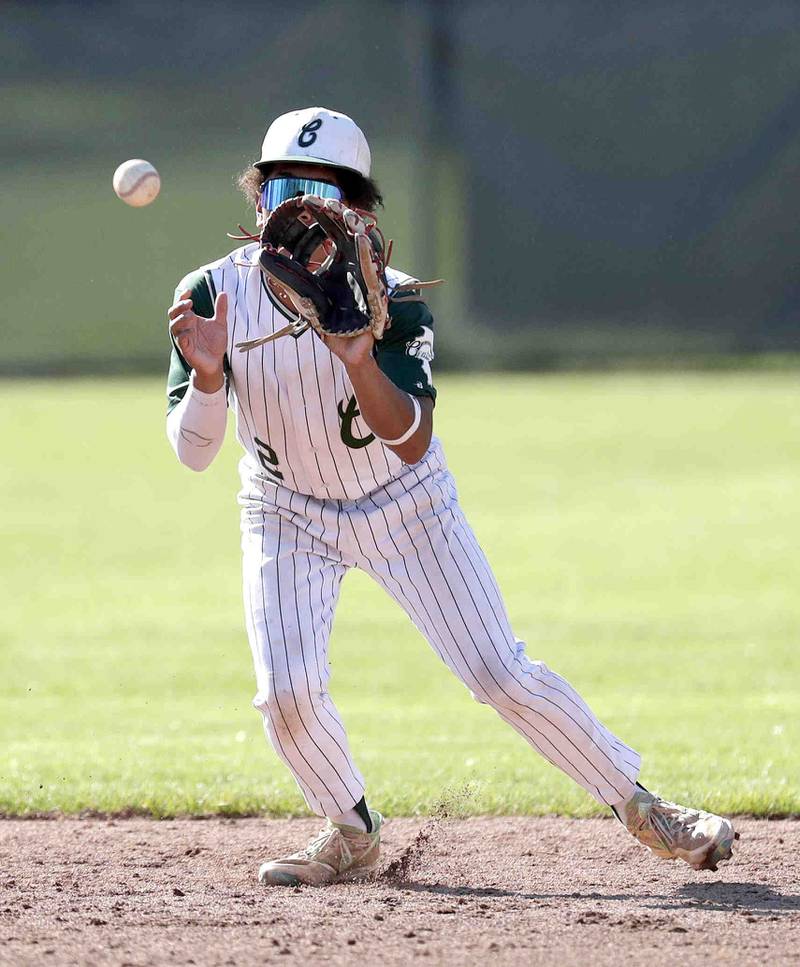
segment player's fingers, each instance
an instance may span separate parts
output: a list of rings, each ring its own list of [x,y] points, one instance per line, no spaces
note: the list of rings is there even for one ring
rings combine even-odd
[[[172,305],[176,305],[184,301],[188,301],[191,302],[191,290],[186,290],[176,295],[175,301]]]
[[[177,314],[186,310],[187,309],[191,309],[193,304],[191,299],[182,299],[171,306],[168,310],[168,317],[172,319],[176,317]]]
[[[193,328],[194,314],[190,312],[184,312],[173,319],[169,327],[171,334],[176,337],[180,333],[186,332]]]
[[[226,292],[222,292],[217,297],[215,301],[215,306],[214,317],[216,321],[227,323],[228,297]]]

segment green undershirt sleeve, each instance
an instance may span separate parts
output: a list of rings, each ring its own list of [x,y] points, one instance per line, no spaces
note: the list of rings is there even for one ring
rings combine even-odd
[[[199,316],[210,318],[214,315],[215,288],[209,272],[198,270],[191,273],[181,280],[175,291],[174,302],[183,292],[190,291],[194,309]],[[167,381],[167,412],[171,411],[184,397],[189,385],[191,369],[180,352],[174,340],[170,337],[172,344]]]
[[[437,392],[432,383],[431,364],[434,357],[433,346],[433,317],[427,305],[419,301],[390,302],[391,325],[376,346],[375,356],[380,369],[397,387],[414,396],[428,396],[435,401]]]

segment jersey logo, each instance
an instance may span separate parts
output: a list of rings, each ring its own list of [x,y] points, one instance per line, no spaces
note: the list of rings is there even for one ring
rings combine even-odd
[[[424,373],[430,385],[432,382],[432,375],[430,363],[434,360],[434,352],[433,347],[434,335],[432,329],[426,326],[422,326],[420,335],[409,341],[406,345],[406,354],[411,357],[419,359]]]
[[[429,362],[433,361],[434,357],[433,342],[434,339],[433,332],[429,327],[422,326],[420,335],[409,341],[406,345],[406,351],[407,355]]]
[[[375,436],[371,433],[362,438],[354,436],[352,426],[353,420],[361,414],[354,394],[348,401],[346,409],[343,401],[339,401],[337,405],[340,422],[340,434],[343,443],[351,449],[359,449],[365,447],[375,440]]]
[[[298,145],[305,148],[309,147],[314,144],[317,139],[317,132],[322,125],[322,119],[318,118],[309,122],[303,126],[297,140]]]

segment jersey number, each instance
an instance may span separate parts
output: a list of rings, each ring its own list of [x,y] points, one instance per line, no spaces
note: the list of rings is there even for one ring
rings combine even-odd
[[[273,449],[267,444],[257,438],[254,438],[257,450],[259,461],[267,473],[282,481],[285,476],[276,468],[279,462],[279,458]]]

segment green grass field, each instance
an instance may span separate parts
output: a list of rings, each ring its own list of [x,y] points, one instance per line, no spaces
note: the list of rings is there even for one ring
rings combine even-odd
[[[518,634],[535,656],[572,680],[610,727],[644,753],[643,782],[665,794],[722,810],[763,814],[800,813],[800,517],[800,391],[796,374],[784,373],[442,378],[437,419],[465,508],[494,565]],[[301,813],[305,809],[293,782],[264,741],[260,715],[248,705],[254,691],[239,595],[236,448],[232,435],[211,471],[195,476],[177,464],[164,438],[161,380],[0,382],[5,457],[0,468],[0,811],[21,815],[53,810],[136,810],[161,815],[189,813]],[[342,711],[374,805],[393,815],[429,812],[442,802],[460,813],[596,813],[595,803],[543,761],[448,674],[402,613],[358,572],[347,579],[332,642],[333,694]]]

